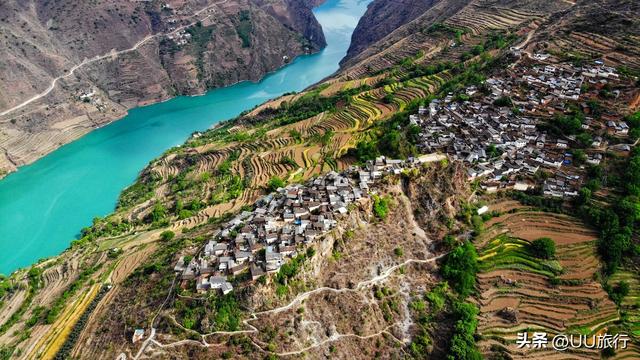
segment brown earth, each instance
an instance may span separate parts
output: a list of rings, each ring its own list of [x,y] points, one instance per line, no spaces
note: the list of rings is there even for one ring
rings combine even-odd
[[[319,1],[263,0],[185,0],[118,3],[113,1],[87,2],[30,0],[26,2],[11,0],[0,5],[0,45],[4,50],[0,56],[0,116],[0,174],[15,170],[19,166],[27,164],[94,129],[124,116],[130,108],[165,100],[176,95],[201,93],[210,88],[228,85],[243,80],[257,80],[267,73],[285,64],[283,56],[292,59],[301,54],[316,51],[325,45],[324,34],[310,10]],[[252,27],[248,45],[244,44],[237,33],[242,13],[247,14]],[[193,30],[195,35],[185,44],[179,44],[162,34],[178,37],[181,29]],[[96,93],[90,102],[83,102],[78,96],[92,92]],[[21,104],[40,95],[44,95],[25,105]],[[51,89],[51,83],[59,79]]]

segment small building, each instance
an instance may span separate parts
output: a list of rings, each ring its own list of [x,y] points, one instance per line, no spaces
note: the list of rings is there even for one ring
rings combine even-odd
[[[135,329],[134,333],[132,337],[132,343],[136,343],[138,341],[142,340],[144,337],[144,333],[145,333],[144,329]]]

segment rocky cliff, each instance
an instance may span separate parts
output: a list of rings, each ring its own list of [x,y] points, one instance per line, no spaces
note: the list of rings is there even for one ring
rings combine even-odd
[[[351,44],[344,62],[360,53],[370,45],[383,38],[399,27],[417,18],[428,9],[441,0],[374,0],[369,6],[367,10],[353,34]]]
[[[0,87],[0,174],[30,162],[98,127],[124,116],[129,108],[164,100],[176,95],[201,93],[210,88],[228,85],[243,80],[256,80],[300,54],[314,52],[325,46],[323,31],[310,10],[321,1],[267,0],[188,0],[129,2],[105,1],[91,2],[33,0],[25,1],[8,0],[0,4]]]

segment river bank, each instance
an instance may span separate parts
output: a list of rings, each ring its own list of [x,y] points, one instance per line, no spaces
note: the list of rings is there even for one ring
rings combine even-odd
[[[8,176],[0,182],[0,250],[5,255],[0,265],[0,273],[8,273],[33,263],[42,258],[56,255],[66,248],[83,227],[90,225],[94,216],[103,216],[112,212],[120,192],[133,181],[144,166],[167,149],[182,143],[195,131],[204,130],[223,120],[232,118],[244,111],[287,92],[300,91],[335,72],[350,43],[351,35],[368,2],[353,0],[329,0],[313,12],[323,27],[328,45],[319,53],[299,57],[283,68],[268,75],[259,82],[243,82],[229,87],[212,90],[200,97],[178,97],[158,104],[132,109],[126,117],[94,131]]]

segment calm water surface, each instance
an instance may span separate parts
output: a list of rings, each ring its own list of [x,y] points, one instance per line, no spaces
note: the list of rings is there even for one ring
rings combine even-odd
[[[329,0],[314,11],[324,30],[328,45],[323,51],[317,54],[299,57],[289,65],[267,76],[258,83],[244,82],[230,87],[212,90],[200,97],[179,97],[166,102],[134,109],[123,119],[90,133],[78,140],[62,147],[31,165],[23,167],[0,182],[0,273],[8,274],[18,268],[30,265],[39,259],[59,254],[77,237],[80,229],[91,224],[93,217],[106,215],[113,211],[120,192],[134,181],[141,169],[151,160],[169,148],[183,143],[193,131],[206,129],[220,121],[234,117],[243,111],[289,91],[300,91],[336,71],[348,48],[352,32],[370,0]]]

